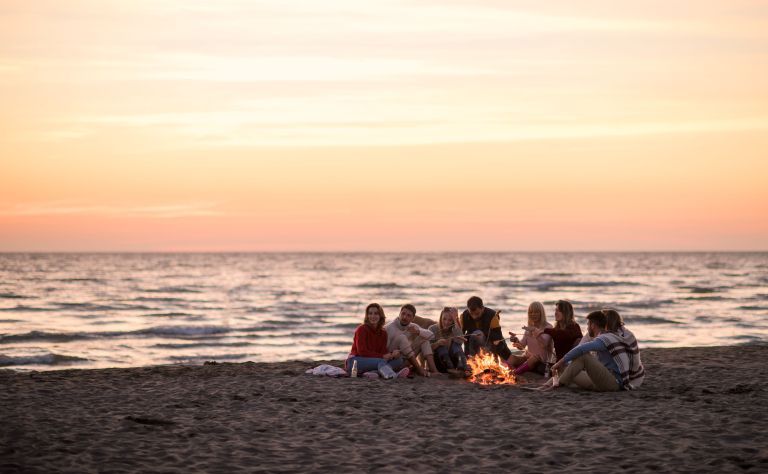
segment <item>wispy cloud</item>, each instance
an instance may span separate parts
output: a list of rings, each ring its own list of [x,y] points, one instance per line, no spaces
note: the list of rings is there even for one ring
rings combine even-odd
[[[201,203],[163,204],[139,206],[95,205],[63,201],[52,201],[54,202],[20,203],[0,209],[0,215],[5,216],[31,217],[36,216],[98,216],[121,217],[168,218],[214,216],[224,215],[224,213],[216,209],[217,205],[213,203]]]

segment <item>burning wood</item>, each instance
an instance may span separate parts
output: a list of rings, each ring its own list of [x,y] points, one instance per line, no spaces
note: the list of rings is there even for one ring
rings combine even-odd
[[[467,363],[471,374],[469,381],[483,385],[516,384],[516,380],[514,375],[510,369],[504,365],[499,363],[494,355],[482,351],[473,357],[468,358]]]

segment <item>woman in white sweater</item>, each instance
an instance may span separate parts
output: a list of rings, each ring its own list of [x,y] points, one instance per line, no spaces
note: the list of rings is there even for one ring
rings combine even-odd
[[[515,367],[514,374],[519,375],[530,370],[544,374],[545,365],[552,357],[554,350],[551,336],[542,333],[538,337],[532,332],[536,329],[543,329],[553,327],[546,320],[545,308],[542,303],[537,301],[530,304],[528,310],[528,316],[527,325],[522,339],[518,338],[515,333],[510,332],[510,339],[515,347],[526,352],[521,356],[512,356],[512,366]]]

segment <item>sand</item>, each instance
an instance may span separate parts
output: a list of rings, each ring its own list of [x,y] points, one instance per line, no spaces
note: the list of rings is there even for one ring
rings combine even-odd
[[[340,379],[304,375],[304,370],[320,362],[251,363],[18,373],[7,370],[0,371],[0,472],[341,472],[455,472],[539,472],[556,471],[583,472],[628,470],[634,472],[768,471],[767,405],[768,346],[707,348],[649,349],[642,352],[648,375],[642,388],[634,392],[592,393],[562,388],[550,393],[531,392],[512,386],[486,388],[463,381],[439,378],[394,380]],[[541,380],[532,374],[531,383]]]

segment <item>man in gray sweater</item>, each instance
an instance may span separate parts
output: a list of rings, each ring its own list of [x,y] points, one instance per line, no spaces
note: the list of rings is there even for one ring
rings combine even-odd
[[[388,337],[388,342],[387,346],[389,351],[399,350],[402,355],[411,363],[419,375],[428,376],[429,374],[423,370],[416,357],[420,355],[427,361],[430,372],[437,373],[437,369],[435,365],[434,358],[431,347],[430,340],[433,336],[432,332],[419,326],[413,322],[416,315],[416,308],[411,304],[405,304],[401,308],[398,318],[385,325],[385,329]]]

